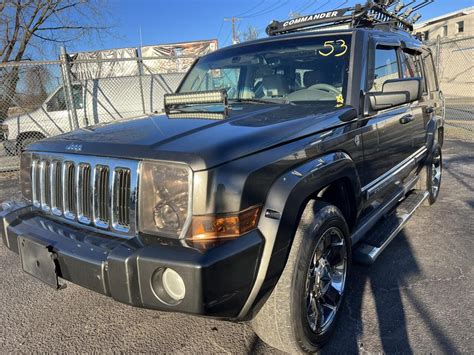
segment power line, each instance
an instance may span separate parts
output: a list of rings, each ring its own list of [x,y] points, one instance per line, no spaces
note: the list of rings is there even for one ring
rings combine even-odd
[[[260,1],[256,6],[255,6],[246,11],[244,11],[244,12],[237,15],[235,16],[240,17],[241,17],[248,14],[249,13],[250,13],[265,3],[265,0]]]
[[[295,11],[295,12],[300,13],[301,13],[316,3],[319,0],[310,0],[310,1],[304,4],[300,9]]]
[[[224,20],[222,21],[217,34],[217,39],[219,39],[221,33],[223,28],[223,26],[225,22]]]
[[[330,0],[327,1],[323,4],[315,9],[314,12],[318,11],[319,10],[331,2]]]
[[[275,6],[268,8],[257,13],[251,15],[243,16],[243,18],[253,18],[261,16],[268,14],[285,6],[289,3],[289,0],[287,0],[282,3],[281,4],[279,0],[275,5],[274,3]]]
[[[348,0],[344,0],[340,5],[335,8],[335,9],[339,9],[340,8],[344,5],[348,3]]]

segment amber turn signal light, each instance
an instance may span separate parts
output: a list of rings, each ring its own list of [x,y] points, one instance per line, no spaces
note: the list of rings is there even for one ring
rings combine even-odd
[[[245,210],[235,214],[217,215],[193,216],[188,240],[196,241],[214,240],[224,238],[234,238],[246,233],[251,230],[256,228],[262,207],[258,206],[256,207],[251,207]]]

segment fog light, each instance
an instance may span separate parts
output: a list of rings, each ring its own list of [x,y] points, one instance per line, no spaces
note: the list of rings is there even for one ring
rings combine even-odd
[[[175,270],[168,268],[167,267],[163,273],[162,278],[163,286],[165,291],[173,300],[177,301],[181,301],[185,296],[185,286],[184,282],[182,278]]]

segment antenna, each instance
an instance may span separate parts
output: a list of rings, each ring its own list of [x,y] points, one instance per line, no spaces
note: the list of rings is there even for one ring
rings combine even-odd
[[[406,5],[402,2],[399,2],[394,9],[395,14],[396,13],[399,13],[405,6]]]
[[[411,21],[413,24],[420,20],[422,17],[423,16],[419,13],[417,13],[412,17]]]
[[[399,10],[399,12],[411,5],[417,2],[419,0],[414,0],[410,1],[408,3],[404,4],[403,5]]]
[[[384,7],[388,7],[392,5],[391,4],[396,0],[376,0],[375,3]]]
[[[414,11],[414,9],[412,8],[408,8],[402,15],[403,18],[408,18]]]

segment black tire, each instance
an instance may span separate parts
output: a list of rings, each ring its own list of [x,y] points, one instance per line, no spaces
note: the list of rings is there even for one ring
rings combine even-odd
[[[336,207],[320,201],[310,201],[304,211],[297,229],[287,263],[277,285],[268,299],[251,323],[253,329],[264,342],[273,347],[289,353],[313,353],[318,351],[329,339],[333,331],[344,302],[345,288],[349,280],[351,260],[351,247],[348,227],[341,212]],[[344,253],[345,274],[341,279],[341,292],[337,298],[337,302],[332,303],[337,305],[333,314],[327,317],[329,322],[321,331],[317,330],[319,322],[323,318],[318,318],[321,309],[325,315],[329,309],[324,306],[319,307],[320,303],[333,298],[336,288],[332,287],[332,280],[339,271],[332,270],[324,275],[332,275],[329,282],[321,276],[321,270],[325,270],[323,261],[333,259],[339,251],[329,254],[325,258],[324,249],[328,237],[330,242],[328,249],[332,250],[333,240],[342,240],[340,259]],[[321,295],[324,288],[328,291],[332,289],[332,297]],[[311,288],[309,280],[311,275],[320,275],[315,277],[315,281]],[[329,288],[318,286],[324,283],[330,284]],[[315,292],[315,288],[321,291],[317,299]],[[318,312],[307,312],[316,308]],[[316,317],[312,323],[312,314]],[[318,258],[318,252],[323,256]]]
[[[426,166],[426,174],[427,182],[426,180],[427,191],[429,192],[429,196],[427,200],[430,205],[434,204],[437,200],[440,191],[441,185],[443,164],[442,159],[442,150],[440,145],[436,144],[433,151],[432,155],[430,157]]]

